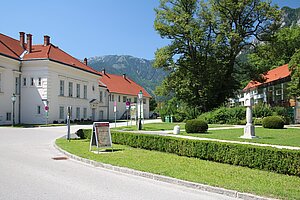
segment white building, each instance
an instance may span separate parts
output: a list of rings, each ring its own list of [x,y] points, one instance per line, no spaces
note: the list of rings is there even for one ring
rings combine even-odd
[[[15,123],[34,124],[43,124],[47,122],[51,123],[56,122],[60,123],[65,121],[68,106],[72,107],[71,116],[72,120],[91,120],[95,121],[113,119],[113,115],[109,114],[113,111],[109,101],[112,94],[109,94],[109,90],[101,81],[102,74],[87,65],[87,58],[83,63],[76,59],[59,48],[50,43],[50,36],[44,36],[44,44],[40,45],[32,45],[32,34],[26,34],[27,38],[27,42],[25,44],[25,33],[20,32],[20,40],[16,40],[0,33],[0,124],[12,124],[15,118]],[[13,105],[11,97],[15,94],[16,98],[14,106],[16,112],[13,112]]]

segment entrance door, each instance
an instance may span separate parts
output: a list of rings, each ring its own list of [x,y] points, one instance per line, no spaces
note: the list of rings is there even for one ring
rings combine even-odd
[[[92,121],[96,121],[95,118],[95,108],[92,108]]]

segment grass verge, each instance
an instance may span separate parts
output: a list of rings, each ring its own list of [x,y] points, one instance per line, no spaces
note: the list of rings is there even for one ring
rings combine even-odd
[[[196,137],[209,138],[220,139],[224,140],[241,141],[257,143],[273,144],[277,145],[294,146],[300,147],[300,129],[293,128],[281,129],[273,129],[259,128],[255,128],[255,134],[259,137],[251,140],[250,140],[239,138],[239,137],[243,135],[243,129],[234,129],[214,130],[210,130],[205,134],[191,134],[183,133],[183,135],[187,135]]]
[[[89,151],[89,140],[72,140],[68,142],[64,139],[57,139],[56,142],[58,146],[67,151],[78,156],[104,163],[130,168],[138,170],[167,176],[189,181],[240,191],[274,198],[289,199],[299,199],[300,195],[300,178],[295,176],[290,176],[269,172],[224,164],[201,160],[194,158],[190,158],[173,154],[165,153],[134,148],[122,145],[114,145],[114,148],[121,150],[113,153],[101,154],[95,154]]]

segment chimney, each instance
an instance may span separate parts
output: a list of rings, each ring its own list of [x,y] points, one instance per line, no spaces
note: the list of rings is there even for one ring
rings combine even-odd
[[[105,69],[104,67],[102,70],[102,74],[106,74]]]
[[[87,66],[88,63],[87,58],[84,58],[84,64]]]
[[[26,49],[28,53],[31,53],[32,49],[32,35],[30,34],[26,34],[27,38],[27,49]]]
[[[44,35],[44,46],[48,46],[50,43],[50,36],[46,35]]]
[[[126,78],[126,74],[124,72],[123,77],[125,80]]]
[[[19,32],[20,36],[20,44],[23,49],[25,48],[25,33],[23,32]]]

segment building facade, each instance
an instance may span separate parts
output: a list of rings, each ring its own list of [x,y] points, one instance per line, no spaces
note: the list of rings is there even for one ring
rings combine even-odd
[[[44,44],[38,45],[32,45],[32,34],[26,34],[27,42],[25,42],[25,33],[20,32],[20,39],[16,40],[0,33],[0,125],[5,124],[12,124],[14,119],[15,123],[33,124],[58,123],[64,123],[66,119],[68,107],[71,107],[71,119],[81,121],[86,120],[99,121],[113,119],[111,101],[114,94],[110,92],[109,88],[101,82],[103,74],[89,67],[86,59],[82,62],[50,43],[50,36],[44,36]],[[108,85],[118,85],[118,83],[109,82]],[[16,97],[15,103],[12,102],[12,96]]]

